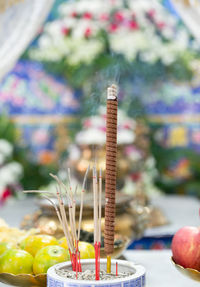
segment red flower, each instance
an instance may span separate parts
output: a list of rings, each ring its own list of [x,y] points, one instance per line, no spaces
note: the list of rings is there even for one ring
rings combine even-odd
[[[77,11],[76,13],[75,11],[71,13],[71,17],[77,17]]]
[[[8,188],[6,188],[3,192],[1,199],[1,201],[4,201],[2,202],[7,201],[5,200],[11,196],[11,194],[12,194],[10,189]]]
[[[139,173],[132,173],[131,175],[131,179],[135,182],[139,181],[141,178],[141,174]]]
[[[109,15],[105,13],[104,13],[100,15],[100,20],[105,21],[107,21],[109,19]]]
[[[156,24],[159,29],[163,29],[166,25],[164,22],[160,22]]]
[[[109,31],[111,32],[115,32],[118,28],[118,25],[115,23],[111,23],[109,27]]]
[[[116,12],[114,15],[114,19],[119,22],[122,22],[124,20],[124,16],[122,12]]]
[[[90,127],[92,126],[92,125],[91,121],[92,120],[88,119],[84,121],[84,127],[87,127],[85,128]]]
[[[92,31],[89,27],[87,28],[86,29],[84,35],[87,39],[89,37],[92,35]]]
[[[156,12],[154,9],[152,9],[148,11],[148,15],[152,18],[155,16]]]
[[[138,24],[136,24],[138,23],[133,20],[131,20],[128,25],[130,26],[128,27],[132,30],[138,30],[139,28]]]
[[[149,10],[148,14],[150,17],[154,17],[156,13],[156,10],[154,9],[150,9],[152,10]]]
[[[99,128],[101,131],[106,132],[106,127],[103,127],[103,126]]]
[[[92,19],[92,14],[90,12],[86,12],[83,14],[83,18],[88,19]]]
[[[127,123],[123,126],[125,130],[126,129],[131,129],[131,128],[130,124],[127,124]]]
[[[63,35],[68,35],[70,31],[70,29],[66,27],[62,27],[61,31]]]

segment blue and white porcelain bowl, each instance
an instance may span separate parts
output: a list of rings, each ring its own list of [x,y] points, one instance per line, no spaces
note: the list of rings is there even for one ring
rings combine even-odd
[[[118,273],[125,272],[129,272],[133,274],[125,278],[121,278],[109,280],[92,281],[78,280],[70,279],[57,275],[55,270],[57,269],[70,268],[72,262],[66,262],[55,265],[50,268],[47,273],[47,287],[105,287],[145,287],[146,285],[145,273],[145,269],[142,265],[137,265],[131,262],[123,260],[116,260],[112,259],[111,270],[113,272],[115,272],[116,262],[118,263]],[[93,271],[95,267],[95,259],[87,259],[85,260],[81,260],[82,267],[83,271],[88,269]],[[101,270],[106,270],[106,259],[101,259],[100,263],[101,267]]]

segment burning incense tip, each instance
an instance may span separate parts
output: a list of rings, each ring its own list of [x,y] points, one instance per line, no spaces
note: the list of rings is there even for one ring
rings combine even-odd
[[[107,99],[110,100],[116,100],[117,98],[118,89],[116,85],[113,84],[111,87],[108,87],[107,92]]]

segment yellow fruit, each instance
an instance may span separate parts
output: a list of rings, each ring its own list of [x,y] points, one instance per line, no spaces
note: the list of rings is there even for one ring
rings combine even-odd
[[[33,256],[29,253],[25,251],[17,249],[10,249],[6,251],[0,257],[0,273],[4,273],[21,274],[32,274],[33,260]]]
[[[9,249],[16,248],[16,245],[14,243],[10,242],[0,242],[0,255],[1,255],[6,251]]]
[[[60,238],[58,242],[59,242],[59,246],[64,247],[62,248],[68,249],[68,245],[67,242],[66,237],[61,237],[63,238]]]
[[[25,239],[21,241],[20,246],[21,249],[25,250],[30,253],[31,253],[34,257],[37,252],[37,251],[46,246],[53,245],[58,245],[58,242],[55,237],[47,235],[32,235],[25,238]]]
[[[49,246],[45,247],[38,251],[34,259],[33,266],[33,270],[34,274],[41,274],[46,273],[49,268],[54,265],[62,262],[69,261],[70,259],[69,251],[57,245],[53,246]]]
[[[82,259],[90,259],[95,258],[95,249],[93,245],[91,244],[86,242],[80,241],[78,247],[79,245],[80,257]]]

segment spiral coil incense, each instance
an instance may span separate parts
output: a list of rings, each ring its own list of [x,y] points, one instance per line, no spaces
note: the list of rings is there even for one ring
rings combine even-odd
[[[105,195],[106,199],[105,206],[105,219],[104,240],[105,252],[109,257],[113,253],[114,247],[114,239],[115,217],[115,205],[116,183],[116,166],[117,144],[117,110],[118,106],[117,95],[117,86],[113,85],[107,89],[107,112],[106,135],[106,167],[105,190]]]

